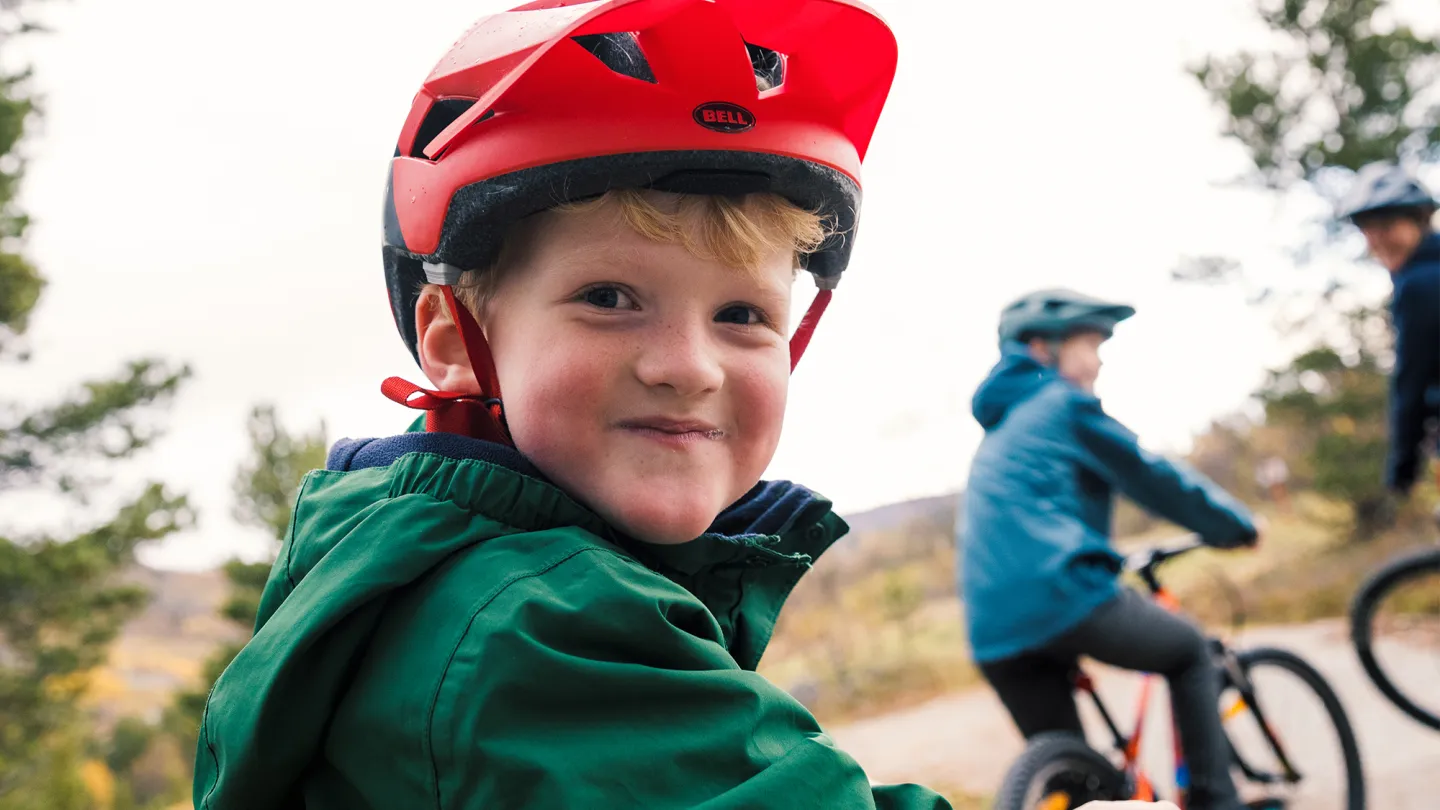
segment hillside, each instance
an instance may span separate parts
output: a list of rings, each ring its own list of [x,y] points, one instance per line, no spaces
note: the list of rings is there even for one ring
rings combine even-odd
[[[904,501],[879,507],[859,513],[843,515],[853,534],[862,534],[889,530],[915,522],[953,521],[954,512],[960,497],[960,493],[946,493],[941,495]]]
[[[217,615],[228,594],[228,584],[219,570],[195,573],[157,570],[139,566],[127,573],[125,580],[146,586],[153,598],[141,615],[127,625],[112,650],[110,665],[97,676],[92,697],[104,726],[123,716],[137,716],[153,722],[158,720],[174,691],[197,684],[202,662],[222,642],[240,637],[242,633]]]

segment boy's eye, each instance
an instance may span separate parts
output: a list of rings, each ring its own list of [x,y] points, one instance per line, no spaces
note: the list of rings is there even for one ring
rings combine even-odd
[[[610,286],[597,286],[584,291],[583,298],[587,304],[604,309],[629,308],[633,307],[633,301],[630,296],[618,287]]]
[[[719,311],[715,318],[716,322],[742,325],[752,325],[764,323],[764,316],[758,309],[752,306],[736,304],[728,306]]]

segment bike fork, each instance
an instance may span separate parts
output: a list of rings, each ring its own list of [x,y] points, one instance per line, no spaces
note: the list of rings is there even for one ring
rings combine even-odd
[[[1253,715],[1265,740],[1269,743],[1283,771],[1282,780],[1292,784],[1300,782],[1303,777],[1290,760],[1284,746],[1269,723],[1258,703],[1253,686],[1239,664],[1238,658],[1232,651],[1214,642],[1215,648],[1221,656],[1222,669],[1231,685],[1235,687],[1239,697],[1222,713],[1222,720],[1227,721],[1247,710]],[[1279,781],[1273,775],[1257,773],[1240,755],[1227,735],[1226,741],[1233,761],[1237,763],[1248,779],[1263,783]]]

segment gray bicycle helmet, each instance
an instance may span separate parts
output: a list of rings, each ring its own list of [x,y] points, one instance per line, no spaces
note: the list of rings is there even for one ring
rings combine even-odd
[[[1416,208],[1434,211],[1437,207],[1437,202],[1418,180],[1402,168],[1387,162],[1375,162],[1362,167],[1357,173],[1352,187],[1338,207],[1337,218],[1354,220],[1357,216],[1383,210]]]
[[[1069,289],[1056,288],[1032,292],[1021,297],[1005,307],[1000,316],[999,337],[1002,344],[1008,341],[1027,341],[1033,338],[1060,339],[1077,332],[1092,331],[1100,333],[1108,339],[1112,334],[1116,324],[1134,315],[1136,310],[1129,305],[1101,300]]]

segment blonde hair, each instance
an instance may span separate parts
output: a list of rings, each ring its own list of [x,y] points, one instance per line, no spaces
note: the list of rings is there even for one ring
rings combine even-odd
[[[627,226],[654,243],[679,245],[696,258],[719,263],[754,276],[766,258],[788,250],[798,270],[800,257],[816,250],[832,233],[831,219],[800,207],[773,193],[758,193],[737,197],[659,193],[634,189],[612,190],[592,199],[558,205],[549,212],[562,216],[606,209],[613,210]],[[531,235],[524,230],[529,223],[522,223],[507,234],[495,263],[489,268],[464,272],[454,289],[457,300],[478,318],[494,293],[503,274],[516,263],[516,254]],[[424,295],[434,295],[439,291],[427,284]]]

